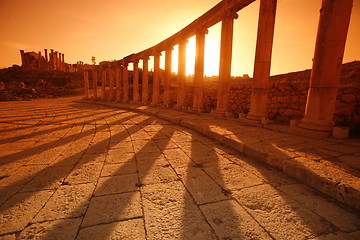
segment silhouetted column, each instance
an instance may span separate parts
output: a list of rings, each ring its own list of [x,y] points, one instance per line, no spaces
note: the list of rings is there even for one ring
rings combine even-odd
[[[24,50],[20,50],[22,63],[22,67],[25,67],[25,63],[26,65],[25,60]]]
[[[47,49],[44,49],[45,59],[45,69],[48,70],[49,68],[48,58],[48,54]]]
[[[106,101],[107,97],[106,96],[106,79],[107,73],[106,69],[103,69],[102,72],[102,100],[105,101]]]
[[[120,102],[121,100],[121,69],[119,65],[117,63],[115,70],[116,87],[116,102]]]
[[[107,101],[111,101],[110,102],[114,100],[114,72],[112,67],[110,63],[108,70],[109,74],[109,96],[107,100]]]
[[[122,101],[124,102],[128,102],[129,91],[128,78],[128,63],[124,61],[123,62],[123,79],[122,77],[123,81],[123,96]]]
[[[93,96],[94,100],[97,100],[97,71],[94,66],[92,73],[93,87]]]
[[[62,70],[65,71],[65,67],[64,54],[62,54]]]
[[[178,58],[178,70],[177,79],[178,83],[177,96],[177,104],[175,108],[179,109],[183,109],[185,104],[185,93],[186,87],[185,83],[186,79],[186,45],[188,41],[186,38],[179,43]]]
[[[232,50],[233,34],[233,28],[234,20],[238,17],[236,13],[230,13],[226,18],[222,20],[221,40],[220,51],[220,57],[219,76],[217,94],[217,106],[214,112],[220,114],[225,114],[228,109],[231,75]]]
[[[54,53],[54,70],[58,70],[58,53],[56,50]]]
[[[340,78],[342,62],[352,8],[353,0],[323,0],[321,9],[314,57],[313,62],[310,84],[306,106],[305,115],[298,127],[318,131],[332,131],[333,125],[333,118]]]
[[[148,85],[148,64],[149,56],[148,58],[147,56],[143,58],[143,63],[142,80],[142,103],[146,104],[147,103],[148,103],[149,94]]]
[[[195,111],[202,112],[203,110],[203,88],[204,68],[204,64],[205,42],[205,34],[207,34],[207,29],[202,29],[196,36],[196,51],[195,62],[194,83],[194,99],[193,108]]]
[[[156,105],[159,103],[160,87],[160,81],[159,77],[160,67],[160,58],[161,54],[160,52],[154,54],[154,67],[153,84],[153,92],[152,101],[152,105]]]
[[[171,78],[172,60],[172,55],[173,47],[169,47],[165,52],[165,67],[164,86],[164,97],[163,104],[164,106],[168,106],[170,102],[170,84]]]
[[[263,117],[267,118],[268,114],[268,96],[270,84],[269,82],[272,50],[274,31],[276,11],[277,0],[261,0],[260,5],[258,28],[256,51],[255,55],[254,70],[252,89],[252,93],[250,107],[250,111],[247,117],[249,119],[257,121],[261,121],[262,116]]]
[[[133,62],[134,67],[133,72],[133,101],[135,102],[139,102],[139,71],[138,64],[139,60],[137,59],[136,58]]]
[[[54,50],[52,49],[50,49],[51,53],[50,51],[50,70],[55,70],[55,64],[54,66],[55,63],[54,56],[55,58],[54,54]]]
[[[89,85],[88,72],[86,69],[84,72],[84,99],[89,99]]]

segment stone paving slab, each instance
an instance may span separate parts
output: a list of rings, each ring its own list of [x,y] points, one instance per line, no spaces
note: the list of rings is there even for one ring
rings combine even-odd
[[[209,137],[217,140],[230,147],[231,147],[244,154],[281,170],[290,176],[342,202],[360,210],[360,139],[315,139],[311,137],[307,137],[294,135],[288,132],[281,132],[272,129],[287,129],[283,127],[273,126],[248,126],[233,119],[220,119],[217,116],[209,114],[195,114],[188,112],[162,108],[121,103],[96,102],[87,100],[81,100],[80,102],[97,104],[107,106],[139,112],[156,116],[169,121],[199,132]],[[189,136],[180,135],[175,141],[191,141]]]
[[[346,156],[356,156],[356,145],[343,144],[338,150],[333,146],[340,143],[326,140],[313,140],[320,151],[306,151],[306,156],[298,153],[297,144],[307,150],[311,140],[291,135],[287,146],[284,133],[269,134],[268,129],[244,126],[205,115],[195,115],[184,112],[176,115],[176,121],[168,121],[147,114],[111,107],[78,102],[79,98],[70,97],[26,102],[5,102],[0,109],[0,151],[0,170],[0,239],[148,239],[299,239],[352,240],[360,238],[360,215],[358,210],[348,207],[270,166],[263,162],[280,162],[285,166],[283,170],[316,182],[322,169],[334,168],[330,159]],[[299,157],[276,160],[256,149],[260,145],[274,157],[292,154]],[[197,130],[177,125],[189,116]],[[225,145],[227,139],[235,139],[233,143],[241,144],[243,152]],[[356,196],[351,189],[343,189],[344,196]],[[342,175],[346,182],[357,181],[349,175]],[[319,187],[332,176],[330,171],[323,181],[319,181]],[[166,109],[151,108],[152,115]],[[39,142],[36,146],[21,144],[29,142]],[[248,138],[240,138],[240,133],[249,133]],[[342,153],[350,151],[351,155],[338,155],[332,152]],[[327,160],[310,157],[321,154]],[[171,117],[172,111],[166,111],[163,116]],[[256,131],[265,136],[262,140],[256,135]],[[247,157],[244,152],[260,159]],[[211,133],[215,140],[203,133]],[[275,141],[272,149],[270,139]],[[311,160],[319,165],[310,165]],[[332,191],[332,186],[328,185],[328,191]],[[309,167],[317,167],[309,172]],[[340,168],[335,168],[341,176]]]

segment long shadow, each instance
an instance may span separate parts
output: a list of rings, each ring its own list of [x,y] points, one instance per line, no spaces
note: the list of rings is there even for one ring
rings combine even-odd
[[[49,124],[50,125],[53,125],[57,123],[60,123],[60,125],[57,127],[39,131],[35,131],[31,133],[13,137],[9,138],[2,139],[0,140],[0,144],[4,144],[12,142],[18,140],[23,140],[27,138],[30,138],[45,134],[47,134],[56,131],[67,129],[71,127],[71,126],[65,123],[65,125],[61,126],[61,124],[64,120],[57,120],[59,121],[54,121],[50,123]],[[87,115],[87,117],[98,116],[96,115],[100,115],[103,113],[95,113],[93,114]],[[75,120],[78,118],[77,115],[76,117],[68,118],[67,117],[66,121]],[[36,124],[34,124],[40,126],[44,124]],[[73,124],[76,125],[81,125],[81,123],[77,123],[79,124]],[[91,122],[95,121],[95,119],[90,121]],[[30,128],[34,127],[34,125],[32,125]],[[46,124],[44,125],[48,125],[48,124]]]
[[[200,175],[201,182],[197,182],[196,184],[201,184],[201,187],[190,188],[189,194],[185,194],[185,203],[190,203],[194,201],[197,203],[198,207],[216,204],[215,211],[218,213],[226,213],[227,219],[231,219],[231,226],[224,226],[230,222],[223,222],[222,217],[212,218],[214,216],[203,216],[211,227],[211,229],[215,230],[215,235],[220,239],[241,239],[241,230],[236,226],[239,226],[239,219],[235,212],[230,202],[231,198],[230,199],[231,191],[227,188],[220,169],[218,156],[212,149],[207,147],[197,140],[193,139],[191,142],[191,151],[189,156],[192,161],[187,167],[186,176],[184,183],[186,187],[194,185],[193,179],[197,179]],[[183,216],[183,224],[184,228],[182,234],[182,239],[192,239],[189,234],[197,231],[201,231],[198,226],[189,225],[188,221],[192,218],[192,213],[186,210],[189,208],[185,206]],[[222,225],[222,230],[218,231],[213,227],[214,223],[214,220],[217,226]],[[205,167],[211,167],[211,177],[206,171]],[[226,231],[226,228],[231,228],[231,231]],[[204,181],[204,177],[209,180]],[[204,214],[200,208],[198,209]]]
[[[289,155],[275,147],[279,144],[282,145],[291,145],[291,142],[285,137],[281,140],[276,134],[266,135],[261,135],[263,133],[257,133],[259,139],[259,135],[263,138],[260,142],[250,138],[251,134],[245,130],[244,133],[237,133],[236,136],[246,146],[242,153],[235,154],[233,158],[229,160],[255,175],[261,178],[265,181],[264,185],[269,185],[269,189],[275,192],[273,197],[279,197],[284,203],[284,205],[293,211],[299,219],[300,222],[310,230],[313,236],[317,236],[330,233],[333,231],[334,227],[331,222],[324,221],[323,216],[315,209],[302,204],[300,200],[293,196],[290,196],[286,191],[281,190],[281,186],[285,186],[295,184],[299,182],[307,184],[317,174],[308,170],[309,174],[305,174],[306,170],[302,176],[306,178],[295,180],[282,171],[257,160],[253,160],[252,158],[258,158],[267,159],[268,153],[266,152],[260,153],[256,149],[264,150],[276,155],[280,159],[283,161],[290,161],[294,156]],[[243,205],[241,199],[235,198],[238,202],[254,219],[258,219],[251,207],[249,208]],[[291,222],[283,222],[284,227],[288,224],[291,224],[287,227],[290,229],[294,228]],[[324,198],[315,204],[321,205],[322,201],[330,203],[331,202]],[[302,168],[306,169],[308,167],[302,166],[300,163],[298,171]],[[278,238],[279,236],[274,235],[268,232],[273,238]],[[251,170],[244,168],[244,165],[248,165]],[[317,218],[317,220],[310,220],[311,216]],[[252,133],[256,134],[256,131],[261,131],[261,129],[257,129]],[[244,154],[248,155],[245,157],[237,157]],[[261,208],[261,203],[257,203],[259,208]],[[228,131],[234,131],[233,129],[227,128]],[[206,126],[209,131],[210,131],[210,126]],[[322,223],[321,227],[317,226]],[[264,227],[267,232],[269,230]],[[253,172],[255,168],[256,173]]]
[[[134,195],[138,192],[146,175],[149,171],[156,161],[162,154],[160,150],[151,153],[150,155],[147,149],[153,146],[152,139],[157,139],[164,135],[160,130],[157,134],[144,145],[140,151],[135,152],[135,156],[124,163],[111,175],[121,175],[128,166],[128,164],[135,161],[139,165],[137,157],[144,154],[149,156],[146,157],[146,165],[142,169],[142,174],[140,175],[138,171],[138,180],[137,184],[138,189],[134,191],[129,192],[115,193],[118,194],[125,194],[122,196],[125,196],[116,208],[117,213],[120,214],[130,203],[133,199]],[[114,226],[109,226],[108,228],[103,228],[101,232],[96,232],[97,236],[91,236],[95,239],[109,239]],[[126,218],[122,219],[114,219],[109,222],[104,222],[98,223],[84,227],[79,229],[78,236],[81,235],[81,230],[84,229],[93,227],[94,225],[103,224],[109,224],[113,223],[117,221],[123,221],[128,219]],[[138,128],[141,123],[133,126],[128,129],[129,136],[137,132]],[[95,191],[104,191],[107,184],[106,180],[102,185],[97,187]],[[54,235],[53,230],[57,226],[53,226],[52,229],[48,230],[45,237]],[[99,212],[94,215],[103,216],[104,214],[103,209],[94,209]],[[94,196],[90,201],[88,210],[94,202]],[[110,143],[109,148],[110,148],[117,143]],[[166,126],[161,129],[163,130],[167,130],[168,126]],[[171,138],[167,138],[167,142],[169,142]],[[172,134],[172,129],[169,130],[170,134]],[[148,119],[143,121],[149,123]],[[119,133],[115,135],[122,135],[122,133]],[[130,133],[133,128],[134,132]],[[86,213],[84,218],[87,217]],[[131,216],[130,219],[134,219]],[[106,196],[105,194],[101,196]],[[98,196],[97,198],[102,197]],[[73,211],[76,212],[77,210]]]
[[[110,141],[110,138],[109,138],[102,141],[92,145],[88,148],[81,150],[81,149],[77,152],[69,157],[65,158],[58,162],[43,169],[42,168],[42,172],[46,171],[47,169],[62,166],[67,162],[72,160],[73,157],[76,157],[76,155],[85,151],[86,150],[91,151],[92,149],[96,149],[100,146],[101,146],[108,141]],[[40,173],[35,173],[37,174],[32,174],[24,178],[5,187],[0,190],[0,195],[6,194],[13,186],[18,185],[23,185],[30,182],[32,180]],[[45,187],[59,180],[64,178],[68,173],[68,172],[58,175],[54,178],[48,179],[47,183],[49,184],[43,186]],[[134,117],[139,114],[134,114],[134,115],[120,119],[114,122],[118,123],[129,120],[130,119]],[[97,154],[92,154],[91,156],[89,153],[90,156],[87,161],[83,161],[81,165],[85,164],[95,159],[96,155]],[[123,132],[119,132],[118,134],[114,135],[114,137],[119,137],[119,139],[125,139]],[[16,200],[18,201],[14,201],[14,205],[26,199],[20,198]],[[102,126],[98,128],[102,129],[101,130],[105,129],[107,126]],[[3,212],[7,209],[2,209]],[[88,133],[85,135],[89,135]],[[74,144],[76,143],[75,141]]]
[[[0,157],[0,165],[5,164],[11,162],[17,161],[23,158],[29,157],[51,148],[56,148],[71,142],[74,141],[74,137],[78,136],[80,134],[75,134],[68,136],[64,137],[59,140],[57,140],[43,144],[39,145],[35,147],[11,154]],[[90,129],[91,130],[85,130],[87,131],[81,133],[82,137],[91,135],[94,131]],[[101,126],[98,130],[106,129],[106,126]],[[64,128],[69,128],[72,126],[70,125],[68,126],[64,126]],[[95,121],[101,119],[101,117],[94,119]],[[114,113],[111,115],[116,115],[119,113]]]

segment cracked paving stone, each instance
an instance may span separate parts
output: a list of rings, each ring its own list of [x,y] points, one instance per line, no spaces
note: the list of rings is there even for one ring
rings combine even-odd
[[[75,219],[64,219],[52,221],[37,223],[32,224],[26,227],[20,234],[16,239],[33,239],[50,240],[54,239],[59,240],[68,240],[75,239],[79,227],[81,223],[81,218]]]
[[[68,167],[49,167],[45,169],[31,181],[27,184],[25,186],[21,191],[23,192],[26,191],[33,191],[48,190],[57,189],[62,183],[67,174],[71,171],[71,167],[67,166]]]
[[[229,199],[224,194],[222,190],[216,182],[215,182],[203,171],[201,169],[190,166],[187,168],[176,169],[176,171],[179,175],[188,190],[195,200],[197,204],[203,204],[211,202],[216,202],[222,200]]]
[[[145,219],[145,225],[147,232],[147,239],[195,239],[204,240],[217,239],[212,230],[202,215],[200,211],[180,181],[160,184],[148,185],[142,186],[141,192],[142,190]]]
[[[234,200],[228,200],[224,201],[207,204],[200,206],[201,211],[203,212],[206,218],[220,239],[236,239],[259,240],[272,239],[254,219]]]
[[[137,169],[136,162],[132,161],[133,162],[128,162],[116,164],[108,164],[104,165],[101,173],[101,177],[112,176],[119,175],[123,175],[137,172]]]
[[[244,189],[234,192],[233,195],[241,205],[245,207],[248,212],[255,218],[258,223],[266,229],[268,233],[272,235],[276,239],[305,239],[312,238],[333,232],[331,224],[316,214],[277,190],[273,187],[267,184],[257,186]]]
[[[102,163],[97,163],[99,164],[84,164],[76,166],[65,180],[66,184],[78,184],[85,183],[96,182],[100,174],[102,167]]]
[[[101,239],[115,239],[138,240],[145,240],[145,232],[143,219],[134,219],[130,220],[106,224],[103,224],[90,227],[83,228],[79,233],[77,240]]]
[[[1,235],[12,232],[19,231],[26,227],[31,220],[51,196],[54,191],[38,191],[40,192],[35,192],[19,193],[10,198],[5,204],[1,206],[0,211],[0,233]]]
[[[135,174],[121,175],[114,176],[104,177],[99,178],[98,186],[97,187],[94,194],[96,196],[111,194],[129,192],[138,190],[137,186],[136,185],[138,182],[138,178],[136,172]]]
[[[43,221],[60,219],[65,218],[74,218],[83,216],[85,212],[95,187],[95,183],[86,183],[88,184],[70,185],[62,185],[54,194],[36,216],[32,222],[39,222]]]
[[[111,223],[117,221],[133,218],[142,217],[142,207],[140,195],[139,191],[135,192],[116,194],[96,197],[92,198],[88,209],[83,220],[82,227],[90,226],[100,224],[107,223]]]

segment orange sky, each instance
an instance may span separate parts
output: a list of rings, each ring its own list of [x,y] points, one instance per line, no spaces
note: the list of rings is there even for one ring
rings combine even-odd
[[[65,54],[65,61],[69,63],[80,61],[91,64],[91,57],[95,56],[97,61],[120,59],[132,53],[136,53],[156,44],[178,31],[217,4],[220,0],[154,0],[150,1],[146,0],[131,1],[125,0],[78,0],[74,1],[66,0],[33,0],[29,1],[17,0],[0,0],[0,67],[8,67],[14,64],[21,64],[19,50],[32,51],[41,51],[52,48]],[[275,74],[311,68],[311,60],[313,56],[321,0],[278,0],[271,74]],[[238,13],[239,17],[235,22],[234,29],[233,58],[232,75],[248,74],[252,77],[256,37],[259,0]],[[344,62],[360,60],[360,0],[354,0],[354,5],[345,53]],[[218,74],[218,64],[220,37],[219,32],[222,25],[218,24],[209,29],[206,42],[205,75],[214,75]],[[194,41],[189,41],[187,72],[191,74],[193,66],[193,57]],[[175,61],[172,71],[176,71]],[[163,66],[164,56],[160,58]]]

